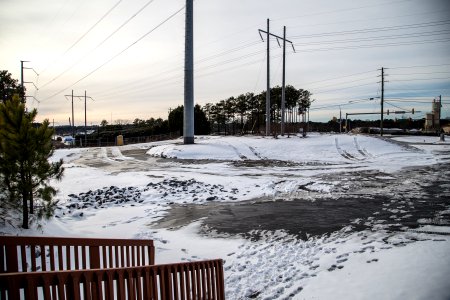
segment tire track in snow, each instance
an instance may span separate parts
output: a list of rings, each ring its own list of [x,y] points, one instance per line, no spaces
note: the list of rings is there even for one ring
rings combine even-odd
[[[368,157],[372,158],[373,157],[365,148],[361,148],[358,141],[356,135],[354,138],[354,144],[359,153],[361,153],[364,157]]]
[[[349,160],[355,160],[360,161],[364,159],[360,159],[347,152],[347,151],[342,149],[339,144],[338,139],[336,136],[335,141],[335,145],[337,150],[340,155]]]
[[[225,141],[221,141],[220,143],[228,146],[237,154],[239,158],[244,160],[248,159],[247,156],[246,156],[239,151],[237,147],[236,147],[230,143]]]

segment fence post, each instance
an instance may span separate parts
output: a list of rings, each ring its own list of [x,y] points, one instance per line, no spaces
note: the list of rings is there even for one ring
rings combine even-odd
[[[15,245],[7,245],[5,246],[6,262],[6,270],[1,270],[1,273],[5,272],[18,272],[18,263],[17,246]],[[22,257],[22,259],[27,259],[24,257]],[[25,271],[27,270],[22,270]]]
[[[100,269],[100,250],[99,246],[94,246],[90,245],[89,248],[89,253],[90,269]],[[96,284],[93,284],[91,287],[92,295],[92,299],[96,300],[99,299],[99,291]]]

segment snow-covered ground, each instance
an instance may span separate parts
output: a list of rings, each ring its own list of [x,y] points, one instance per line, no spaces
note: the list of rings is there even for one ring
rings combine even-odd
[[[183,145],[181,140],[103,148],[57,150],[53,159],[64,158],[66,171],[62,181],[53,183],[59,190],[57,198],[60,202],[54,218],[30,230],[21,230],[14,219],[1,223],[0,234],[134,238],[148,238],[156,241],[156,263],[162,263],[217,258],[225,259],[225,282],[227,299],[450,299],[450,223],[450,203],[442,199],[423,215],[420,209],[428,204],[423,200],[450,196],[450,182],[439,182],[434,186],[435,178],[422,184],[419,170],[442,165],[448,166],[450,158],[450,143],[438,143],[438,137],[401,137],[394,140],[360,135],[313,135],[306,138],[225,137],[199,136],[194,145]],[[301,220],[285,226],[283,218],[294,220],[300,216],[291,207],[319,210],[330,203],[337,209],[335,213],[325,210],[330,216],[322,222],[320,214],[309,216],[317,220],[318,230],[300,228]],[[358,200],[367,196],[373,197],[362,207],[339,207],[341,201],[354,201],[347,205],[360,205]],[[277,222],[270,213],[273,208],[281,209],[287,200],[290,206],[283,210],[283,217]],[[426,173],[439,179],[439,172],[432,168]],[[254,224],[244,228],[246,214],[252,216],[249,223]],[[335,217],[344,225],[323,223],[332,222],[330,218]],[[350,209],[349,220],[339,220]],[[422,226],[411,229],[411,221]],[[445,168],[444,175],[449,178],[449,168]],[[244,219],[235,219],[241,212]]]

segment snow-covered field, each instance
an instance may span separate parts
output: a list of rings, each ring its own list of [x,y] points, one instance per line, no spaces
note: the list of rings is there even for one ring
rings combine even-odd
[[[20,230],[17,220],[5,220],[0,226],[0,234],[134,238],[154,239],[156,246],[156,263],[162,263],[217,258],[225,259],[225,285],[228,299],[450,299],[450,201],[450,182],[438,178],[450,178],[450,143],[438,143],[438,138],[422,137],[381,138],[358,135],[313,135],[306,138],[222,137],[197,137],[195,145],[183,145],[181,140],[103,148],[57,150],[53,159],[63,158],[65,162],[65,176],[61,182],[55,182],[59,204],[55,217],[30,230]],[[312,221],[303,221],[308,216]]]

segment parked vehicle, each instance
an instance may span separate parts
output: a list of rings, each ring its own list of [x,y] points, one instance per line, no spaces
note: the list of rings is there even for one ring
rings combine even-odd
[[[71,146],[75,145],[75,139],[71,136],[64,136],[63,139],[63,143],[66,145]]]

